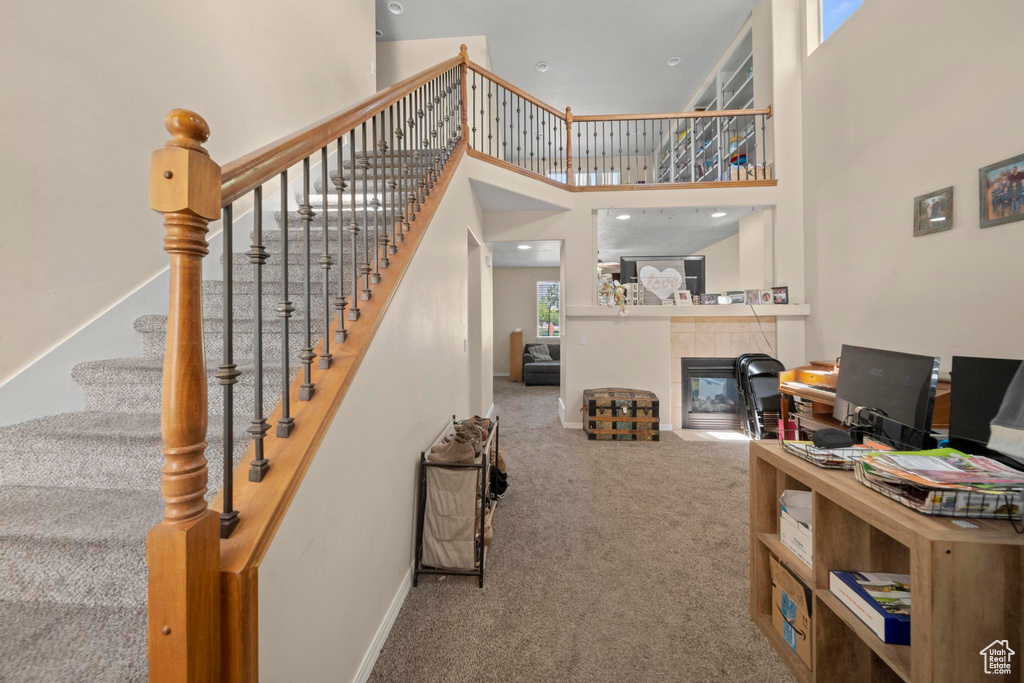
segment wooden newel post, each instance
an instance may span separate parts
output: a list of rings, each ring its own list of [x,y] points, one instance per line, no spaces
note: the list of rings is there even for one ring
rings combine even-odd
[[[208,252],[206,237],[208,223],[220,216],[221,170],[201,145],[209,138],[209,127],[199,115],[179,108],[168,113],[164,124],[173,137],[151,157],[150,207],[164,216],[166,252],[170,255],[170,295],[163,380],[161,427],[164,441],[161,489],[165,505],[163,520],[151,529],[147,536],[148,590],[148,652],[150,681],[216,681],[220,679],[219,515],[206,507],[207,463],[205,457],[207,422],[207,381],[203,348],[201,294],[202,259]]]
[[[571,137],[573,118],[571,108],[567,105],[565,118],[566,124],[566,157],[567,185],[575,185],[575,181],[572,162],[572,150]]]
[[[461,93],[461,99],[462,103],[461,112],[461,121],[462,141],[468,140],[469,127],[468,124],[468,97],[467,93],[468,73],[468,65],[469,59],[467,45],[461,44],[459,56],[463,60],[460,67]]]

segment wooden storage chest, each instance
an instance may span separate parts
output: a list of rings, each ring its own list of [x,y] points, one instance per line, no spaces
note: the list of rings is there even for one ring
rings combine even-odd
[[[590,440],[656,441],[660,441],[659,424],[659,401],[654,392],[621,388],[585,389],[583,396],[584,429]]]

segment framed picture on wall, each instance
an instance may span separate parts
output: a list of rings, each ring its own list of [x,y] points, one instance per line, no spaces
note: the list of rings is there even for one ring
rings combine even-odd
[[[641,297],[644,305],[660,305],[666,300],[674,297],[676,291],[686,288],[685,262],[673,260],[657,261],[636,261],[638,279],[641,290]]]
[[[953,186],[916,197],[914,201],[914,222],[913,233],[914,237],[950,230],[953,226]]]
[[[980,217],[980,228],[986,228],[1024,219],[1024,153],[979,169]]]

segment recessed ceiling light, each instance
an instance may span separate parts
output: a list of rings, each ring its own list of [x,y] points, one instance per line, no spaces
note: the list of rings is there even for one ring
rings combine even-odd
[[[667,61],[667,65],[671,67],[677,66],[677,65],[681,63],[681,59],[678,57],[672,57]]]
[[[532,248],[531,245],[523,244],[519,245],[518,244],[518,249],[523,250],[528,250]]]
[[[380,29],[376,29],[375,31],[375,35],[378,39],[379,38],[383,37],[384,34],[383,33]]]
[[[536,69],[540,72],[546,72],[549,68],[549,63],[541,61],[536,64]]]
[[[398,2],[389,2],[387,7],[390,12],[395,15],[399,15],[404,12],[404,8],[402,4]]]
[[[630,219],[631,216],[628,214],[617,215],[616,218],[618,220],[626,220]]]
[[[713,218],[718,218],[723,217],[727,215],[727,213],[723,211],[717,211],[711,214],[712,219]]]

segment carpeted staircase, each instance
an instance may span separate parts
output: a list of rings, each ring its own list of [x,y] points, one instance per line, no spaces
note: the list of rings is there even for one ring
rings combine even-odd
[[[159,484],[162,463],[160,424],[162,370],[167,316],[147,314],[134,323],[143,340],[144,357],[83,362],[74,368],[73,377],[86,393],[86,410],[38,419],[0,429],[0,681],[131,681],[147,679],[145,534],[163,515]],[[234,359],[242,373],[234,390],[234,462],[240,461],[251,439],[244,431],[253,415],[254,268],[243,253],[234,253]],[[213,376],[222,359],[222,281],[210,280],[203,285],[204,332],[210,416],[206,454],[209,464],[208,500],[221,488],[223,389]],[[275,310],[281,299],[281,215],[275,214],[279,226],[272,230],[265,219],[264,244],[270,255],[263,269],[264,416],[278,403],[281,389],[281,321]],[[297,211],[289,213],[289,296],[294,308],[289,338],[290,371],[293,377],[303,368],[297,359],[304,341],[303,230]],[[316,261],[323,252],[323,219],[319,200],[314,200],[311,234],[311,323],[314,345],[323,333],[323,274]],[[337,259],[338,212],[331,210],[327,226],[331,255]],[[351,237],[345,234],[345,290],[351,304]],[[381,229],[392,214],[390,190],[378,183],[387,205],[379,213]],[[336,268],[328,286],[332,300],[337,291]],[[320,193],[319,173],[314,172],[313,194]],[[350,224],[350,209],[342,211],[342,226]],[[353,178],[349,160],[344,165],[347,183]],[[360,196],[365,183],[358,179],[355,191]],[[417,157],[409,155],[406,164],[418,164]]]

